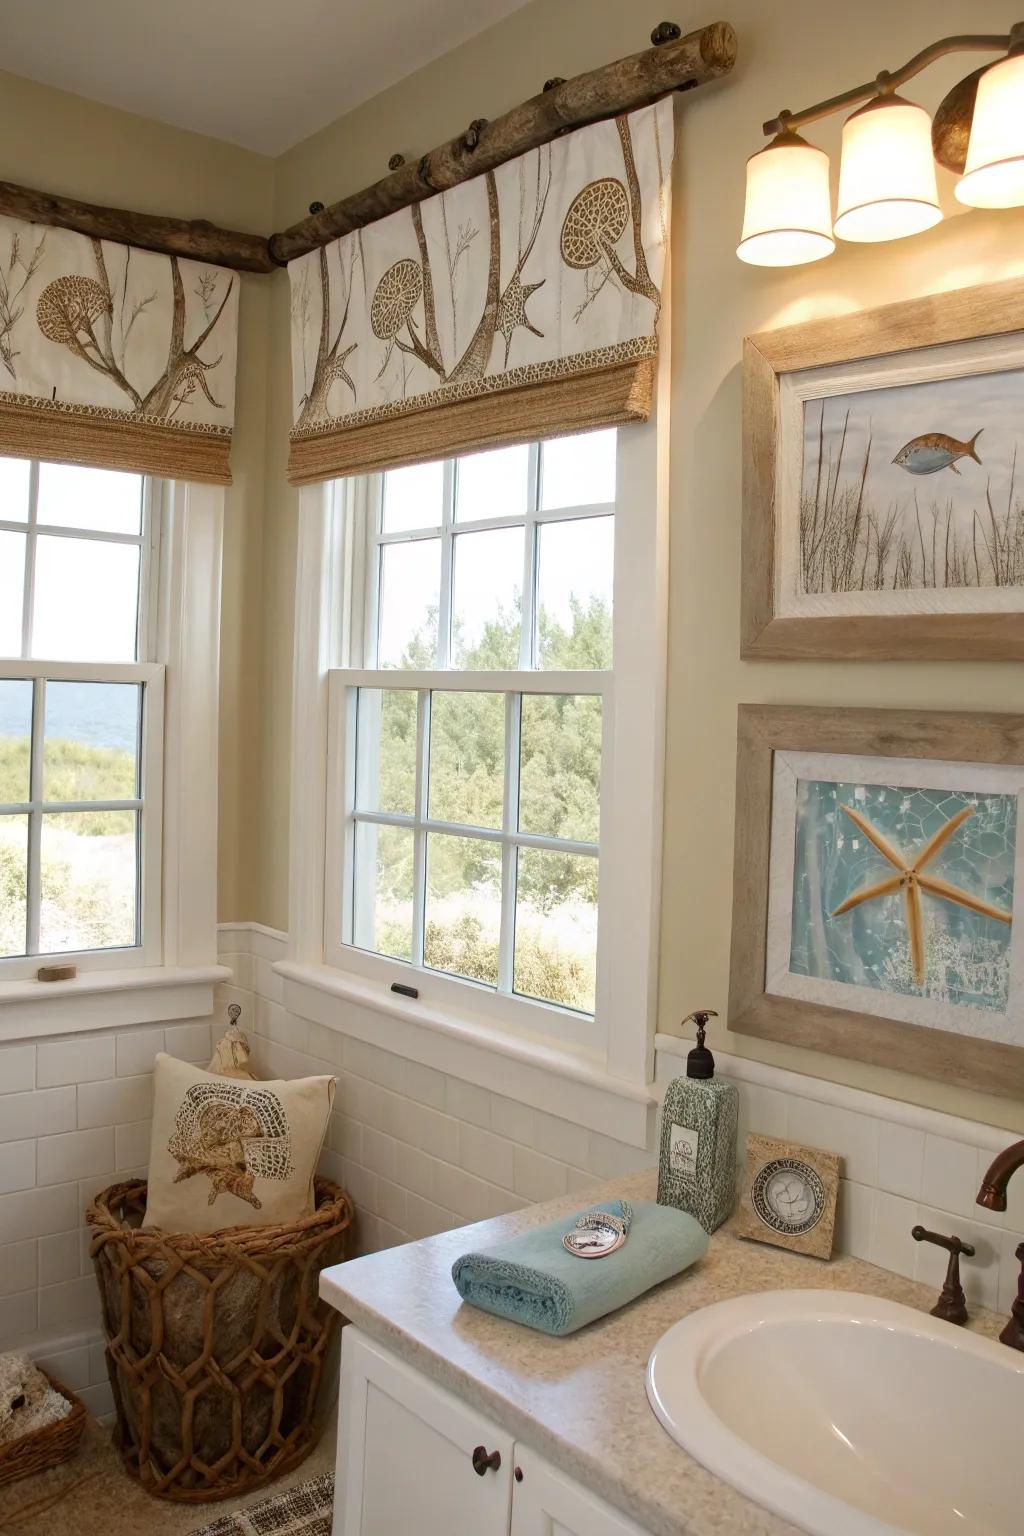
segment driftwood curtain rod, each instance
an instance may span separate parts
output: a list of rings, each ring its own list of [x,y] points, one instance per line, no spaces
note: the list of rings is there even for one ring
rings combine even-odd
[[[161,254],[187,258],[237,270],[264,273],[275,271],[266,237],[225,229],[203,220],[190,220],[143,214],[127,210],[90,204],[0,181],[0,214],[34,223],[68,229],[86,236],[127,244]]]
[[[689,89],[729,73],[736,58],[736,34],[729,23],[714,23],[683,37],[668,23],[655,30],[660,42],[651,48],[556,84],[489,123],[479,119],[463,134],[356,193],[267,238],[219,227],[206,221],[175,219],[89,204],[0,181],[0,214],[242,271],[268,273],[338,237],[486,171],[553,140],[563,132],[643,107],[672,91]]]

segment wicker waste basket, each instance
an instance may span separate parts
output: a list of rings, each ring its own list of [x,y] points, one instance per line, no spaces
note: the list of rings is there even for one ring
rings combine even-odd
[[[115,1435],[127,1468],[155,1497],[199,1503],[245,1494],[296,1467],[317,1443],[323,1420],[319,1402],[337,1314],[317,1297],[319,1270],[342,1259],[353,1212],[349,1198],[333,1182],[316,1178],[316,1212],[290,1225],[228,1228],[205,1234],[170,1234],[155,1228],[140,1230],[146,1202],[146,1181],[117,1184],[98,1195],[87,1213],[107,1339],[106,1356],[117,1416]]]
[[[77,1396],[48,1373],[43,1371],[48,1383],[70,1403],[72,1412],[65,1417],[0,1445],[0,1488],[22,1478],[48,1471],[73,1456],[82,1441],[87,1415],[84,1405]],[[4,1527],[0,1516],[0,1530]]]

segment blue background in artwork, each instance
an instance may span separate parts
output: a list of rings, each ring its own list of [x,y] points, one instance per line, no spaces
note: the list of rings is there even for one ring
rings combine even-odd
[[[895,869],[841,810],[843,803],[854,807],[909,861],[931,836],[967,804],[976,810],[926,868],[929,872],[1008,912],[1012,911],[1013,879],[1017,827],[1017,796],[820,781],[798,781],[790,968],[793,973],[910,995],[922,995],[911,974],[902,894],[876,898],[837,918],[830,914],[856,890],[892,875]],[[1005,1012],[1009,986],[1010,926],[923,893],[928,975],[922,994],[968,1006]]]

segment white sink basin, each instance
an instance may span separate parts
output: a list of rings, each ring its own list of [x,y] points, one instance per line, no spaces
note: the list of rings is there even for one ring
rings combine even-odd
[[[788,1291],[742,1296],[693,1313],[670,1329],[654,1347],[647,1369],[647,1394],[667,1433],[708,1469],[754,1501],[814,1536],[1020,1536],[1024,1530],[1024,1354],[893,1302],[856,1294],[826,1291]]]

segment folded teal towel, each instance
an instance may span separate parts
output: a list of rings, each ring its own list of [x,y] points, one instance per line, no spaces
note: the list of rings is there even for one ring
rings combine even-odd
[[[463,1300],[487,1312],[556,1336],[566,1335],[624,1305],[702,1258],[709,1238],[697,1221],[683,1212],[651,1202],[635,1202],[627,1241],[620,1248],[598,1259],[583,1259],[568,1252],[562,1245],[563,1235],[574,1228],[581,1212],[524,1233],[485,1251],[466,1253],[453,1264],[452,1277]],[[594,1213],[608,1208],[599,1205],[591,1208]]]

